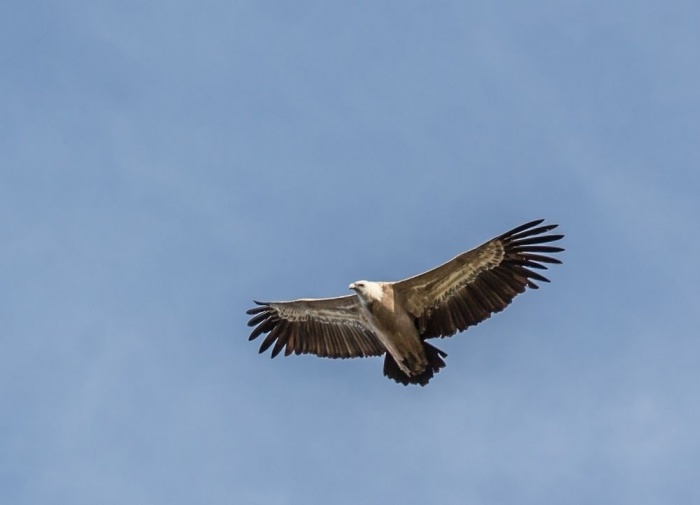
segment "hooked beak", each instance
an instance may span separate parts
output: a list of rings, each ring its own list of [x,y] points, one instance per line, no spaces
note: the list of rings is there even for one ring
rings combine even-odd
[[[348,289],[351,290],[356,290],[356,284],[354,283],[352,283],[350,284]]]

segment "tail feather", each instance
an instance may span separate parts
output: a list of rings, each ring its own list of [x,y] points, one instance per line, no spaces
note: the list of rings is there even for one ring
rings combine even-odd
[[[385,358],[383,371],[385,376],[395,381],[404,385],[413,384],[427,385],[431,378],[442,368],[446,366],[443,358],[447,357],[447,353],[440,350],[428,343],[423,342],[424,350],[428,360],[428,364],[423,372],[419,374],[409,376],[402,371],[392,356],[387,351]]]

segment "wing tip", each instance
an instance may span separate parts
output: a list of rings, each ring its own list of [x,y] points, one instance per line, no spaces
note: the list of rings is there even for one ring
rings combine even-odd
[[[515,236],[522,234],[528,236],[534,233],[541,233],[555,228],[559,225],[557,224],[546,225],[536,230],[532,229],[545,222],[544,217],[527,222],[512,229],[504,233],[498,237],[500,239],[515,238]]]
[[[259,314],[260,313],[268,309],[269,307],[269,303],[267,302],[262,302],[255,300],[253,300],[254,303],[259,306],[251,308],[246,311],[246,314],[251,315]]]

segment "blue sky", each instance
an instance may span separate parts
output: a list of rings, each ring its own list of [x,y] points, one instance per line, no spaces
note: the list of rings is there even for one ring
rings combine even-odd
[[[13,504],[372,504],[692,503],[700,501],[699,294],[700,138],[700,8],[697,3],[644,1],[548,2],[153,2],[4,2],[0,7],[0,284],[0,497]],[[552,283],[520,297],[503,314],[438,345],[449,353],[447,367],[425,388],[404,388],[382,377],[380,359],[336,361],[304,356],[271,360],[248,341],[245,312],[252,300],[341,295],[356,279],[395,280],[421,272],[522,222],[541,217],[560,224],[565,235],[564,265],[550,270]]]

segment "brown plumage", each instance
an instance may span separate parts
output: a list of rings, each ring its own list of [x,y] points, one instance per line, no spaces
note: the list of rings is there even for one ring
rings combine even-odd
[[[546,278],[531,269],[547,269],[546,264],[557,264],[562,262],[546,254],[562,252],[563,248],[544,244],[560,240],[564,235],[549,234],[557,225],[539,226],[544,220],[536,220],[517,227],[431,270],[398,282],[381,282],[359,281],[350,285],[355,294],[336,298],[304,299],[282,302],[255,302],[258,306],[246,312],[253,316],[247,325],[254,327],[249,340],[267,334],[260,347],[261,353],[272,346],[272,358],[284,350],[285,355],[310,353],[321,357],[342,358],[377,356],[385,354],[384,374],[400,383],[425,385],[443,367],[446,354],[424,341],[430,338],[450,336],[477,324],[505,308],[515,296],[529,288],[538,288],[534,281],[549,282]]]

